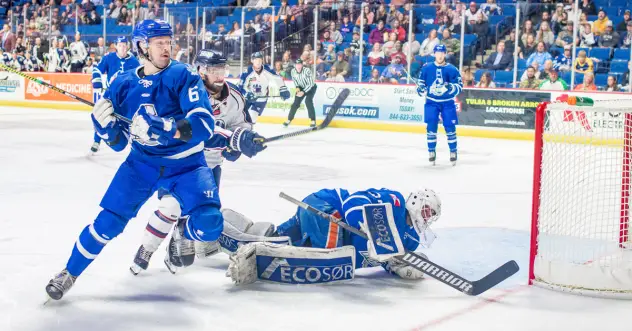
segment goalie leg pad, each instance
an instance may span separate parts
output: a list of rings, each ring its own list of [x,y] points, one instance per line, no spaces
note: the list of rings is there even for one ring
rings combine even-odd
[[[235,254],[240,246],[253,242],[269,242],[279,244],[287,245],[291,244],[291,240],[288,236],[269,237],[274,231],[274,225],[267,222],[259,222],[255,223],[245,216],[230,209],[223,209],[222,214],[224,218],[224,228],[218,241],[223,251],[230,255]]]
[[[406,252],[396,226],[391,203],[382,203],[380,204],[368,204],[363,206],[364,222],[359,224],[368,237],[367,248],[370,257],[380,262],[384,262],[393,257],[402,255]]]
[[[237,285],[249,284],[258,280],[281,284],[322,284],[337,283],[352,280],[355,274],[355,248],[351,246],[345,246],[333,249],[327,249],[291,246],[266,243],[250,243],[239,248],[235,255],[231,257],[228,274]]]

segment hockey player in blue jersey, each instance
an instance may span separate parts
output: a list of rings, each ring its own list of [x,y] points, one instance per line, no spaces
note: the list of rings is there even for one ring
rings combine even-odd
[[[217,131],[221,130],[220,134],[227,134],[221,129],[230,130],[235,130],[239,128],[252,129],[253,125],[249,115],[245,109],[245,100],[238,87],[225,80],[227,60],[221,53],[211,49],[204,49],[199,51],[194,61],[195,68],[200,75],[209,96]],[[137,251],[130,271],[135,275],[146,269],[153,254],[171,230],[176,221],[181,215],[181,208],[178,201],[171,195],[159,192],[160,202],[158,208],[149,218],[141,245]],[[208,166],[213,170],[214,180],[219,189],[222,170],[221,166],[225,157],[230,161],[235,161],[240,157],[241,153],[237,151],[227,151],[226,148],[214,146],[210,139],[206,144],[204,153]],[[216,251],[217,244],[212,243],[196,242],[195,251],[186,252],[185,266],[192,263],[195,255],[206,256],[206,251]],[[177,269],[167,258],[164,263],[171,272],[175,273]]]
[[[290,237],[293,246],[287,247],[264,244],[264,250],[257,246],[254,250],[243,245],[231,259],[229,274],[238,285],[258,280],[269,281],[299,283],[306,278],[314,280],[325,273],[321,266],[340,265],[340,258],[349,258],[355,262],[355,268],[381,266],[389,272],[406,279],[421,279],[423,273],[391,257],[379,261],[374,258],[370,241],[348,231],[336,224],[299,207],[295,215],[277,227],[276,235]],[[422,243],[428,246],[435,237],[428,227],[441,217],[441,201],[434,191],[429,189],[422,189],[412,192],[406,200],[400,192],[384,189],[372,189],[351,193],[344,189],[324,189],[309,195],[302,200],[309,205],[367,233],[376,215],[380,214],[378,228],[389,232],[394,237],[381,242],[401,245],[401,250],[415,251]],[[302,271],[298,269],[291,272],[287,269],[276,274],[274,263],[266,264],[266,257],[301,258]],[[301,272],[308,277],[294,277]],[[315,268],[312,273],[306,271],[311,267]],[[256,259],[251,259],[249,255],[256,255]],[[287,266],[292,263],[283,262]]]
[[[251,57],[252,66],[250,66],[246,72],[242,73],[240,77],[239,86],[246,99],[248,112],[254,124],[257,118],[261,115],[270,97],[269,92],[269,87],[271,82],[278,86],[280,95],[284,100],[289,99],[291,95],[282,78],[278,75],[268,66],[263,64],[263,54],[259,52],[255,52]]]
[[[223,230],[223,219],[220,209],[221,205],[212,171],[207,165],[203,155],[204,142],[214,138],[217,144],[227,146],[248,156],[253,156],[265,148],[259,141],[260,136],[246,129],[236,129],[228,138],[214,133],[215,126],[207,93],[198,74],[188,66],[171,60],[173,30],[167,22],[159,20],[144,20],[136,25],[133,32],[133,46],[144,61],[144,65],[118,75],[104,95],[93,107],[92,118],[95,129],[101,138],[115,151],[124,150],[132,136],[131,151],[115,175],[100,204],[102,209],[93,223],[84,228],[75,244],[65,268],[51,279],[45,289],[51,299],[59,300],[68,292],[77,279],[108,243],[122,232],[131,218],[135,217],[141,206],[160,188],[175,196],[182,207],[182,214],[186,216],[178,221],[169,245],[168,253],[172,261],[178,261],[184,249],[193,245],[193,241],[216,241]],[[114,114],[133,119],[131,125],[117,119]]]
[[[458,123],[458,119],[455,102],[456,96],[461,92],[463,87],[462,80],[459,70],[454,66],[445,61],[447,51],[445,45],[438,45],[434,47],[435,62],[425,64],[422,68],[417,84],[417,91],[419,95],[426,98],[424,110],[424,118],[427,125],[427,142],[429,154],[429,161],[434,164],[436,159],[436,155],[437,133],[440,115],[446,132],[450,153],[450,160],[454,166],[457,160],[457,145],[456,126]]]
[[[129,50],[128,42],[125,36],[117,37],[116,44],[116,52],[109,53],[102,58],[98,65],[93,68],[92,74],[93,102],[95,103],[102,97],[104,90],[108,88],[113,78],[115,78],[116,74],[132,69],[136,68],[141,65],[138,60]],[[96,153],[98,150],[100,145],[101,139],[95,131],[94,138],[94,142],[91,148],[91,152]],[[108,79],[104,78],[104,74]]]

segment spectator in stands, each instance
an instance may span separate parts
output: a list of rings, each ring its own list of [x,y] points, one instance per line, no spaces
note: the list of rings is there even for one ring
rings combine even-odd
[[[26,46],[24,44],[23,38],[19,36],[16,38],[16,42],[15,47],[13,51],[13,53],[24,54],[26,50]]]
[[[565,72],[566,71],[570,71],[571,69],[571,61],[572,57],[571,56],[572,46],[570,45],[566,45],[562,54],[558,55],[554,60],[554,68],[559,71]]]
[[[424,56],[432,55],[434,50],[434,47],[439,44],[440,41],[437,36],[437,30],[433,29],[432,29],[429,34],[427,38],[423,41],[420,47],[419,54],[419,55]]]
[[[579,51],[575,61],[574,66],[576,72],[585,74],[586,73],[590,72],[590,73],[594,72],[594,64],[592,59],[588,58],[585,50],[580,50],[582,51]]]
[[[408,63],[406,59],[406,55],[402,50],[402,44],[400,41],[396,41],[394,47],[391,52],[389,57],[389,63],[392,62],[393,58],[395,57],[399,57],[400,61],[400,62],[403,66],[407,66]]]
[[[443,40],[441,40],[440,44],[445,45],[447,50],[446,61],[454,65],[456,64],[456,58],[459,54],[461,46],[459,40],[453,37],[449,30],[443,30]]]
[[[380,74],[378,70],[379,69],[374,68],[371,70],[370,77],[368,83],[380,83]]]
[[[385,28],[384,21],[380,20],[377,25],[375,29],[372,30],[369,36],[369,41],[368,39],[369,44],[382,43],[386,42],[388,37],[387,37],[389,32],[390,34],[390,30]]]
[[[481,80],[477,83],[475,87],[482,88],[496,88],[495,84],[492,80],[491,74],[489,71],[485,71],[481,76]]]
[[[392,33],[389,33],[388,41],[382,45],[382,50],[387,58],[390,58],[390,56],[393,51],[395,44],[397,41],[397,34],[394,32],[390,32]]]
[[[281,5],[278,9],[277,14],[280,23],[284,23],[287,24],[290,22],[291,18],[291,8],[288,4],[288,0],[281,0]]]
[[[454,31],[454,26],[449,15],[444,15],[440,17],[439,16],[438,22],[439,28],[438,26],[437,32],[441,34],[444,29],[447,29],[451,31]]]
[[[544,80],[549,79],[551,71],[554,70],[554,64],[552,60],[546,60],[544,63],[544,65],[542,70],[540,73],[539,78],[540,80]]]
[[[559,30],[555,22],[552,21],[550,13],[547,11],[543,11],[540,18],[540,22],[538,24],[535,28],[536,32],[540,30],[542,24],[546,22],[548,24],[549,30],[553,31],[555,35],[555,33],[559,32]]]
[[[300,59],[305,66],[310,66],[310,67],[314,65],[314,59],[311,51],[306,50],[306,51],[303,52],[300,58]]]
[[[399,83],[399,79],[403,78],[405,74],[405,68],[401,63],[401,59],[398,55],[392,59],[391,64],[388,65],[383,71],[380,78],[381,81],[386,83],[397,84]]]
[[[10,27],[8,24],[4,24],[2,32],[0,34],[0,48],[4,49],[5,52],[7,52],[11,53],[14,49],[16,45],[16,39],[17,39],[16,35],[12,32],[11,31]]]
[[[108,18],[109,17],[113,19],[118,19],[119,16],[122,8],[122,1],[120,0],[118,0],[115,2],[110,3],[108,14]]]
[[[441,20],[439,19],[444,16],[448,16],[450,12],[451,9],[445,4],[442,4],[437,10],[435,17],[436,15],[436,17],[434,21],[433,20],[433,24],[440,24]]]
[[[505,45],[505,51],[513,56],[514,53],[516,48],[516,32],[515,28],[512,28],[509,34],[509,39],[504,41]]]
[[[274,64],[274,68],[273,68],[276,73],[284,79],[291,79],[287,71],[283,70],[283,66],[282,61],[276,61]]]
[[[84,66],[82,69],[82,73],[87,74],[92,74],[92,71],[94,67],[94,62],[92,58],[90,57],[88,57]]]
[[[606,31],[607,23],[610,22],[610,21],[604,9],[600,7],[598,15],[598,19],[594,22],[593,23],[593,32],[596,36],[600,36],[601,35]]]
[[[325,50],[329,48],[328,46],[331,45],[333,45],[335,50],[337,46],[337,44],[331,37],[331,35],[330,30],[325,30],[320,41],[322,44],[323,49],[325,49]]]
[[[327,49],[324,53],[321,58],[325,64],[331,65],[336,61],[337,57],[336,51],[335,50],[335,46],[332,44],[327,44]]]
[[[329,30],[331,39],[336,43],[336,46],[339,46],[344,40],[344,38],[342,34],[336,27],[336,22],[332,20],[329,24]]]
[[[552,15],[551,20],[559,23],[563,18],[563,14],[565,13],[564,8],[564,4],[562,3],[558,3],[557,2],[556,7]]]
[[[360,52],[361,44],[364,49],[363,50],[366,54],[366,45],[364,45],[364,41],[360,40],[360,35],[358,31],[354,31],[353,34],[352,40],[350,43],[350,47],[355,56],[361,56]]]
[[[470,2],[469,6],[469,10],[465,11],[466,22],[474,20],[475,21],[479,20],[478,19],[478,15],[480,14],[482,15],[482,19],[483,21],[487,21],[488,19],[487,15],[479,8],[476,2]]]
[[[574,26],[572,22],[568,22],[570,23],[566,25],[566,28],[559,33],[555,42],[556,45],[560,47],[564,47],[567,45],[572,45],[573,39],[573,34]]]
[[[107,54],[108,50],[104,43],[104,39],[100,36],[97,41],[97,47],[93,48],[92,51],[95,54],[95,58],[97,62],[99,62],[103,56]]]
[[[464,67],[464,68],[461,74],[462,78],[463,86],[465,87],[469,87],[473,86],[474,78],[474,77],[471,71],[470,67]]]
[[[576,86],[574,90],[577,91],[597,91],[597,87],[594,82],[594,74],[589,72],[584,75],[583,83]]]
[[[380,4],[375,12],[375,21],[383,21],[387,24],[390,24],[389,18],[388,20],[389,14],[391,13],[395,13],[395,5],[391,3],[390,9],[390,13],[387,12],[385,4]]]
[[[411,38],[412,40],[403,44],[402,51],[408,58],[409,54],[411,58],[415,56],[420,53],[421,46],[419,42],[415,39]]]
[[[491,70],[504,70],[508,71],[512,69],[511,65],[513,61],[513,56],[505,51],[505,41],[499,41],[496,48],[496,52],[491,53],[491,54],[487,59],[483,65],[483,68]]]
[[[555,36],[549,25],[549,22],[545,21],[541,22],[541,23],[536,35],[536,42],[543,42],[547,48],[554,44],[555,40]]]
[[[598,42],[599,47],[613,48],[618,46],[620,41],[620,35],[614,30],[612,21],[608,21],[606,24],[606,30],[601,35]]]
[[[476,17],[470,17],[469,26],[471,28],[471,32],[477,36],[477,47],[479,51],[483,54],[488,47],[489,41],[488,42],[489,30],[489,23],[483,19],[483,13],[479,12]]]
[[[620,39],[620,45],[621,47],[630,48],[632,45],[632,21],[627,23],[627,31],[623,33],[622,37]]]
[[[381,44],[376,42],[373,46],[372,50],[368,55],[368,64],[373,66],[376,65],[380,65],[384,63],[385,55],[381,48]]]
[[[551,54],[546,51],[546,47],[544,43],[542,42],[538,42],[537,45],[536,52],[535,52],[529,56],[526,62],[527,66],[532,66],[530,65],[534,62],[538,62],[539,67],[543,67],[546,60],[551,60],[552,58]]]
[[[349,36],[351,36],[353,32],[355,25],[351,22],[350,22],[349,18],[347,15],[343,16],[343,21],[341,25],[340,32],[342,35],[343,39],[344,39],[348,40]]]
[[[294,63],[291,58],[291,52],[292,51],[286,50],[283,55],[281,61],[283,71],[285,71],[289,77],[291,70],[294,67]]]
[[[596,15],[597,11],[595,6],[592,0],[582,0],[579,4],[579,9],[584,13],[587,15]]]
[[[536,32],[533,26],[533,24],[531,20],[526,20],[524,23],[520,36],[520,41],[521,41],[523,45],[527,43],[527,38],[530,34],[534,36],[536,35]]]
[[[591,28],[589,24],[583,24],[583,29],[580,35],[580,47],[591,47],[596,46],[597,42],[597,39]]]
[[[371,10],[369,6],[364,6],[363,11],[358,17],[356,21],[356,26],[361,26],[362,22],[363,21],[365,31],[363,32],[368,34],[369,28],[374,22],[375,15],[374,14]],[[380,42],[381,43],[384,41]]]
[[[544,90],[554,90],[556,91],[569,90],[568,84],[562,79],[560,78],[558,73],[556,70],[552,70],[549,75],[549,79],[545,80],[540,84],[539,89]]]
[[[36,38],[35,43],[31,49],[30,54],[31,52],[31,57],[34,64],[36,64],[38,68],[43,68],[44,66],[44,56],[48,51],[48,46],[43,44],[43,42],[41,38]]]
[[[541,81],[537,78],[536,73],[538,73],[537,69],[533,67],[528,67],[525,73],[526,77],[522,78],[521,82],[520,80],[519,88],[524,89],[536,89],[540,87]]]
[[[291,7],[291,14],[294,19],[296,25],[298,30],[302,29],[304,26],[304,14],[309,10],[307,5],[306,5],[304,0],[298,0],[297,4]],[[255,23],[257,23],[256,20]]]
[[[345,82],[345,78],[340,74],[337,71],[336,67],[335,66],[330,68],[330,70],[325,81],[330,82]]]
[[[580,15],[579,22],[582,26],[585,24],[589,24],[592,31],[593,23],[594,22],[587,20],[587,15],[585,13],[581,13]]]
[[[337,54],[337,58],[335,62],[333,63],[332,68],[336,68],[337,69],[337,73],[341,75],[346,78],[347,77],[348,77],[351,71],[351,67],[349,63],[349,62],[344,59],[344,52],[340,50]]]
[[[487,0],[487,2],[486,3],[481,5],[481,9],[487,16],[496,15],[502,15],[502,8],[500,7],[496,4],[496,0]]]
[[[400,27],[400,22],[397,20],[392,23],[391,25],[391,31],[396,33],[397,39],[398,40],[403,43],[404,42],[406,41],[406,31],[401,25]]]
[[[632,22],[631,17],[631,13],[630,9],[626,9],[623,16],[623,21],[618,24],[616,28],[616,31],[620,33],[622,33],[626,31],[629,23]]]
[[[604,89],[604,91],[615,92],[617,92],[621,90],[621,86],[618,84],[616,76],[610,75],[609,75],[607,79],[607,84]]]

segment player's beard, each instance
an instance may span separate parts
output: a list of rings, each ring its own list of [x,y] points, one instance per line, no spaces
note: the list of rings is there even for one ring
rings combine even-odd
[[[211,95],[211,96],[215,96],[221,92],[224,86],[224,81],[220,81],[212,82],[207,78],[209,77],[205,75],[203,81],[205,86],[207,90]]]

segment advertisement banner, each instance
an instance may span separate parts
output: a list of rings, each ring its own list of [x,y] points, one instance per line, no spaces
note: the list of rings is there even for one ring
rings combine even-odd
[[[459,124],[464,125],[521,129],[534,129],[535,115],[535,110],[539,103],[550,100],[552,93],[502,90],[490,90],[464,89],[458,97],[460,103]]]
[[[12,73],[0,71],[0,100],[22,100],[24,93],[24,78],[18,75]]]
[[[92,101],[92,94],[91,75],[83,74],[48,73],[38,72],[33,74],[34,77],[49,83],[63,90],[73,94],[81,98]],[[54,91],[42,85],[36,83],[29,80],[26,84],[26,88],[24,92],[24,99],[28,100],[49,101],[70,101],[71,99],[64,95]]]

